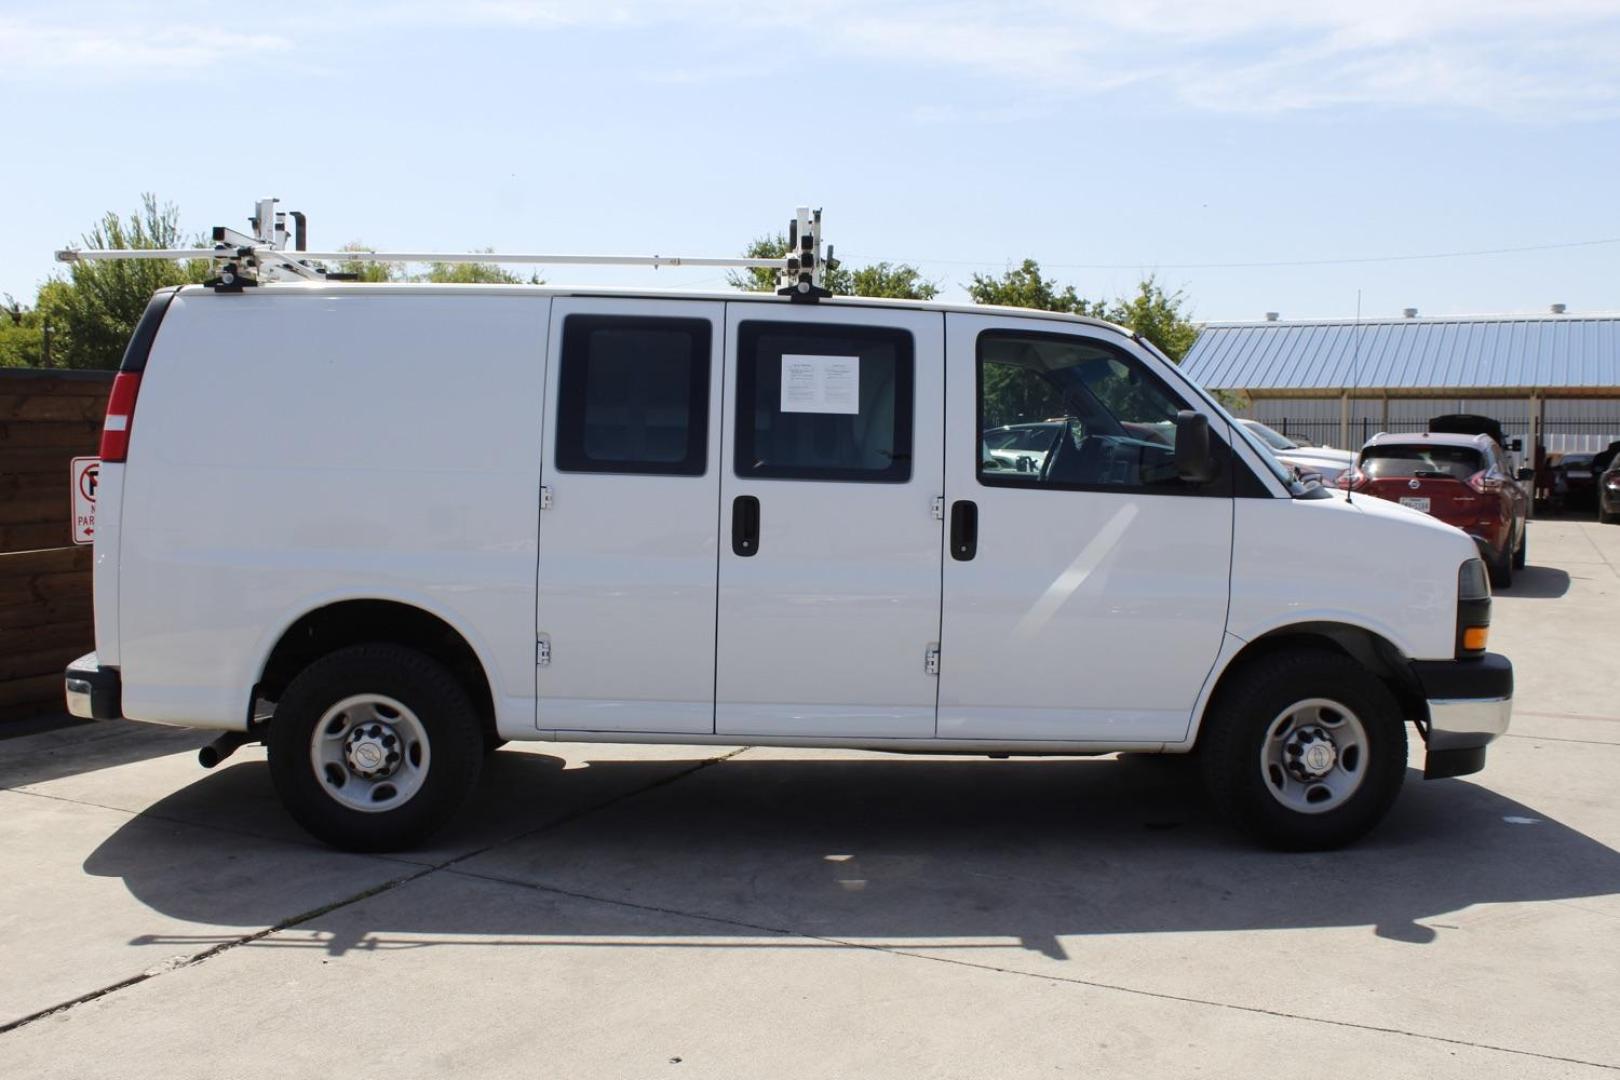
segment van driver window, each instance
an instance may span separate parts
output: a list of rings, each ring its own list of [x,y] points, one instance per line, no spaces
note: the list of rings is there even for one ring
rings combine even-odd
[[[979,480],[989,486],[1021,486],[1079,490],[1146,489],[1168,493],[1194,491],[1198,486],[1180,479],[1174,460],[1175,420],[1183,406],[1141,362],[1099,341],[1062,334],[989,331],[978,338]]]
[[[892,328],[748,321],[738,327],[735,474],[744,478],[904,483],[910,479],[913,406],[913,342],[910,333]]]

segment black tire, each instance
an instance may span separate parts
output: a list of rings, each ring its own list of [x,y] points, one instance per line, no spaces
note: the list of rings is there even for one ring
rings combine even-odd
[[[1600,524],[1613,524],[1620,523],[1620,513],[1612,513],[1606,510],[1603,504],[1601,494],[1599,499],[1597,519]]]
[[[462,807],[475,787],[484,755],[484,739],[476,710],[464,690],[447,668],[420,652],[393,644],[375,643],[348,647],[315,661],[292,680],[279,701],[266,738],[272,778],[280,798],[292,817],[313,836],[343,850],[370,852],[395,851],[412,847],[444,824]],[[352,809],[328,792],[328,784],[311,761],[311,744],[316,725],[330,708],[347,698],[366,694],[385,695],[410,709],[425,732],[430,755],[418,789],[398,807],[376,812]]]
[[[1500,556],[1488,562],[1488,568],[1491,585],[1495,588],[1509,588],[1512,584],[1513,578],[1514,560],[1510,549],[1502,552]]]
[[[1519,541],[1512,560],[1512,568],[1517,569],[1524,569],[1527,563],[1528,528],[1526,524],[1521,526]]]
[[[1348,656],[1330,651],[1304,648],[1257,659],[1228,677],[1207,714],[1199,740],[1205,783],[1218,810],[1230,821],[1273,849],[1311,851],[1339,848],[1362,837],[1384,817],[1397,796],[1406,774],[1407,742],[1404,719],[1396,699],[1376,676]],[[1366,753],[1359,761],[1361,781],[1341,804],[1315,814],[1289,808],[1274,793],[1261,757],[1271,725],[1292,705],[1313,698],[1331,699],[1356,715],[1366,732]]]

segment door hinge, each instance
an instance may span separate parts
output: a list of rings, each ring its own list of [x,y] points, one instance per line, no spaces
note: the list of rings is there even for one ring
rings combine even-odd
[[[944,521],[945,511],[945,500],[943,496],[935,496],[932,501],[932,514],[935,520],[940,521]]]
[[[537,666],[549,666],[551,659],[551,644],[548,638],[542,638],[537,641],[536,652],[536,662]]]
[[[554,500],[552,490],[547,484],[540,487],[540,506],[542,510],[548,510],[553,508]]]
[[[940,648],[936,645],[930,645],[925,652],[925,673],[929,675],[938,675],[940,670]]]

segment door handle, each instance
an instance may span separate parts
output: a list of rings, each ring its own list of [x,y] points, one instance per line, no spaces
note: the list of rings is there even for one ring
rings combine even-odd
[[[978,532],[978,509],[976,503],[966,500],[959,500],[952,504],[951,514],[950,547],[952,558],[958,561],[970,561],[976,556]]]
[[[732,546],[734,554],[744,557],[750,557],[758,553],[760,526],[760,510],[758,497],[744,495],[735,497],[733,505],[732,534]]]

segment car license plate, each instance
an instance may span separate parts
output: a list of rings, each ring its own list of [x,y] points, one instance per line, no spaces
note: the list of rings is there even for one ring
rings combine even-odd
[[[1431,500],[1427,497],[1403,497],[1398,500],[1400,505],[1406,507],[1425,513],[1430,513]]]

